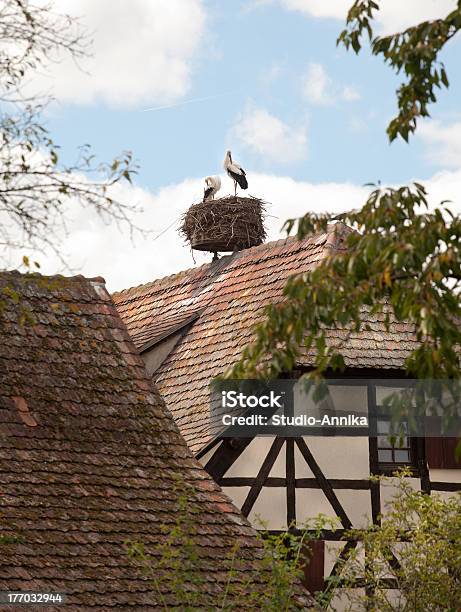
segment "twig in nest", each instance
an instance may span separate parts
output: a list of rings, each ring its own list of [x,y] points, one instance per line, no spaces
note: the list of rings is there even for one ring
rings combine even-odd
[[[230,251],[248,248],[262,243],[266,237],[264,222],[266,208],[264,202],[258,198],[252,197],[227,196],[219,199],[193,204],[182,218],[182,224],[179,231],[191,245],[195,249],[211,251]]]

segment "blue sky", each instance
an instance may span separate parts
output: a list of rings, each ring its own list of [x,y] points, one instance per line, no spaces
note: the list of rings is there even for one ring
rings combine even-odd
[[[141,166],[136,189],[123,195],[140,201],[150,212],[142,221],[158,232],[166,227],[200,194],[203,176],[221,173],[224,150],[229,146],[248,173],[251,193],[275,202],[272,237],[276,237],[283,215],[300,214],[311,205],[314,193],[316,209],[329,210],[339,201],[339,206],[357,205],[367,182],[404,183],[416,178],[440,183],[440,171],[450,189],[461,164],[461,92],[460,39],[452,42],[444,54],[451,85],[449,92],[441,92],[432,117],[409,145],[401,142],[389,144],[384,130],[395,109],[395,89],[400,81],[379,58],[373,58],[366,49],[358,56],[335,45],[343,23],[345,0],[242,0],[228,2],[213,0],[135,0],[131,3],[100,1],[96,10],[89,0],[77,0],[73,8],[94,32],[94,58],[84,66],[89,75],[73,73],[66,63],[52,68],[46,82],[59,99],[48,114],[48,125],[68,160],[78,144],[91,143],[97,156],[108,161],[122,150],[131,149]],[[98,241],[105,250],[113,241],[99,221],[77,216],[70,236],[64,240],[74,270],[105,275],[111,289],[137,283],[194,264],[172,227],[159,242],[129,245],[120,237],[119,248],[125,249],[126,271],[122,273],[119,251],[106,260],[98,250]],[[386,8],[376,27],[384,32],[448,11],[455,1],[446,0],[382,0]],[[157,264],[145,265],[145,258],[151,255]],[[52,258],[45,263],[50,272],[56,264]],[[232,186],[225,182],[224,192]]]

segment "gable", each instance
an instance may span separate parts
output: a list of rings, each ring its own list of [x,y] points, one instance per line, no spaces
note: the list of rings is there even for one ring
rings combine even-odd
[[[324,258],[332,253],[344,250],[344,239],[350,230],[343,225],[337,234],[331,226],[327,232],[298,241],[293,238],[265,244],[239,252],[215,262],[135,288],[113,294],[116,306],[130,333],[134,339],[148,328],[154,334],[158,324],[170,313],[187,313],[189,309],[200,310],[201,316],[175,345],[154,376],[156,382],[183,435],[196,454],[205,447],[218,432],[211,430],[208,421],[210,380],[224,372],[237,361],[243,349],[253,338],[252,328],[263,319],[264,305],[283,300],[283,287],[290,276],[311,270]],[[394,322],[390,331],[386,331],[383,317],[367,317],[368,329],[349,335],[343,350],[347,367],[399,370],[417,344],[410,325]],[[347,336],[341,330],[331,330],[330,339],[334,342],[341,342]],[[312,355],[302,355],[299,365],[308,366],[312,363]]]

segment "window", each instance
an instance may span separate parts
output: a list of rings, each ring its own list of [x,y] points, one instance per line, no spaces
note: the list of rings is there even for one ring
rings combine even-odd
[[[401,424],[403,435],[396,440],[393,445],[390,440],[390,423],[389,419],[378,417],[377,422],[377,456],[378,466],[384,471],[394,471],[400,467],[414,464],[414,457],[413,446],[411,438],[407,435],[407,427],[405,422]]]

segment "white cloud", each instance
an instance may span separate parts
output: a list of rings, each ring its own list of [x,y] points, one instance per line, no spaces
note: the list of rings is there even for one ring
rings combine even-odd
[[[417,136],[423,140],[427,147],[427,156],[430,161],[436,165],[453,168],[457,168],[461,167],[461,121],[449,124],[443,124],[437,120],[423,122],[418,126]]]
[[[321,105],[328,105],[333,103],[333,98],[330,92],[332,85],[332,81],[325,69],[320,63],[310,63],[303,84],[303,93],[308,100],[314,104]]]
[[[307,72],[302,81],[302,87],[304,96],[313,104],[321,106],[326,106],[334,104],[338,100],[342,100],[347,102],[351,102],[359,100],[361,96],[357,90],[351,86],[345,86],[341,87],[334,83],[322,64],[311,62],[308,67]]]
[[[451,171],[442,171],[426,181],[421,181],[426,187],[428,191],[428,197],[429,201],[432,206],[438,205],[444,201],[448,202],[447,206],[456,214],[461,216],[461,169],[459,166],[458,169]]]
[[[189,247],[177,233],[180,218],[187,208],[203,194],[202,179],[188,179],[179,184],[165,187],[155,193],[127,185],[117,187],[116,195],[125,201],[142,204],[144,211],[136,220],[137,224],[158,233],[171,226],[163,235],[156,239],[136,235],[132,242],[126,231],[121,231],[113,224],[108,224],[95,214],[89,214],[88,210],[69,206],[67,227],[69,233],[63,237],[61,253],[65,256],[71,272],[64,270],[58,256],[28,253],[34,259],[39,260],[44,274],[65,273],[83,274],[88,277],[103,276],[110,291],[137,285],[197,265],[211,261],[211,254],[194,251],[194,261]],[[269,241],[282,237],[280,230],[286,218],[302,215],[306,210],[329,211],[342,211],[356,206],[365,199],[366,189],[348,184],[313,184],[294,181],[290,178],[259,174],[250,174],[250,191],[271,203],[268,211],[271,216],[267,219]],[[222,174],[223,194],[233,192],[232,181]]]
[[[103,276],[106,280],[108,287],[111,291],[125,287],[132,286],[195,265],[189,249],[177,232],[182,214],[192,202],[197,200],[203,193],[202,180],[186,180],[179,184],[163,188],[156,193],[126,184],[117,186],[110,194],[122,201],[142,206],[143,211],[132,219],[138,226],[151,231],[150,235],[145,236],[136,232],[131,239],[127,226],[108,223],[94,212],[69,202],[66,214],[67,233],[62,238],[60,252],[71,270],[64,269],[62,263],[55,254],[25,253],[41,263],[41,272],[48,274],[60,273],[65,274],[83,274],[88,277]],[[195,257],[199,265],[206,260],[199,252]],[[157,238],[166,228],[170,228]]]
[[[193,58],[203,38],[206,20],[203,0],[148,0],[74,0],[71,4],[65,0],[59,0],[56,6],[57,10],[81,17],[93,37],[92,57],[80,61],[85,73],[78,69],[71,60],[65,60],[52,66],[30,85],[49,90],[61,101],[86,104],[102,101],[117,107],[131,107],[142,104],[171,102],[183,96],[189,90]]]
[[[456,8],[457,4],[456,0],[382,0],[382,9],[378,18],[382,33],[390,33],[404,29],[422,21],[435,19],[443,17],[447,15]]]
[[[361,99],[361,96],[357,89],[351,86],[346,86],[344,87],[343,87],[341,95],[344,101],[352,102]]]
[[[126,232],[122,233],[113,225],[106,225],[95,215],[89,215],[87,210],[69,213],[68,236],[64,237],[62,250],[75,273],[81,273],[87,276],[104,276],[111,291],[143,283],[211,260],[211,254],[194,252],[195,264],[189,248],[176,232],[179,218],[189,205],[202,195],[202,179],[188,179],[178,184],[163,188],[156,193],[126,185],[117,189],[125,201],[141,203],[146,211],[138,221],[144,227],[159,231],[171,226],[159,239],[136,237],[133,244]],[[349,183],[313,183],[296,181],[288,177],[256,173],[249,175],[250,191],[269,202],[267,224],[269,241],[285,236],[280,231],[286,218],[302,216],[306,211],[325,212],[340,212],[359,207],[365,202],[370,189]],[[444,200],[455,200],[451,208],[461,214],[461,169],[451,172],[445,171],[421,182],[428,188],[430,201],[435,205]],[[56,257],[37,255],[44,273],[62,272],[62,266]],[[232,192],[232,184],[228,177],[222,176],[223,194]]]
[[[307,129],[305,125],[290,126],[264,109],[249,104],[232,129],[232,133],[241,143],[245,147],[270,161],[281,163],[291,163],[304,159],[307,154]]]
[[[345,18],[348,10],[352,4],[351,0],[280,0],[283,6],[289,10],[299,11],[313,17],[326,18]]]
[[[445,15],[456,8],[456,0],[380,0],[381,9],[377,14],[377,21],[380,33],[389,33],[406,28],[420,21],[434,19]],[[277,0],[286,10],[298,11],[310,17],[321,18],[332,18],[345,21],[348,11],[353,4],[353,0]],[[254,8],[261,5],[273,3],[268,1],[260,0],[249,5]]]

